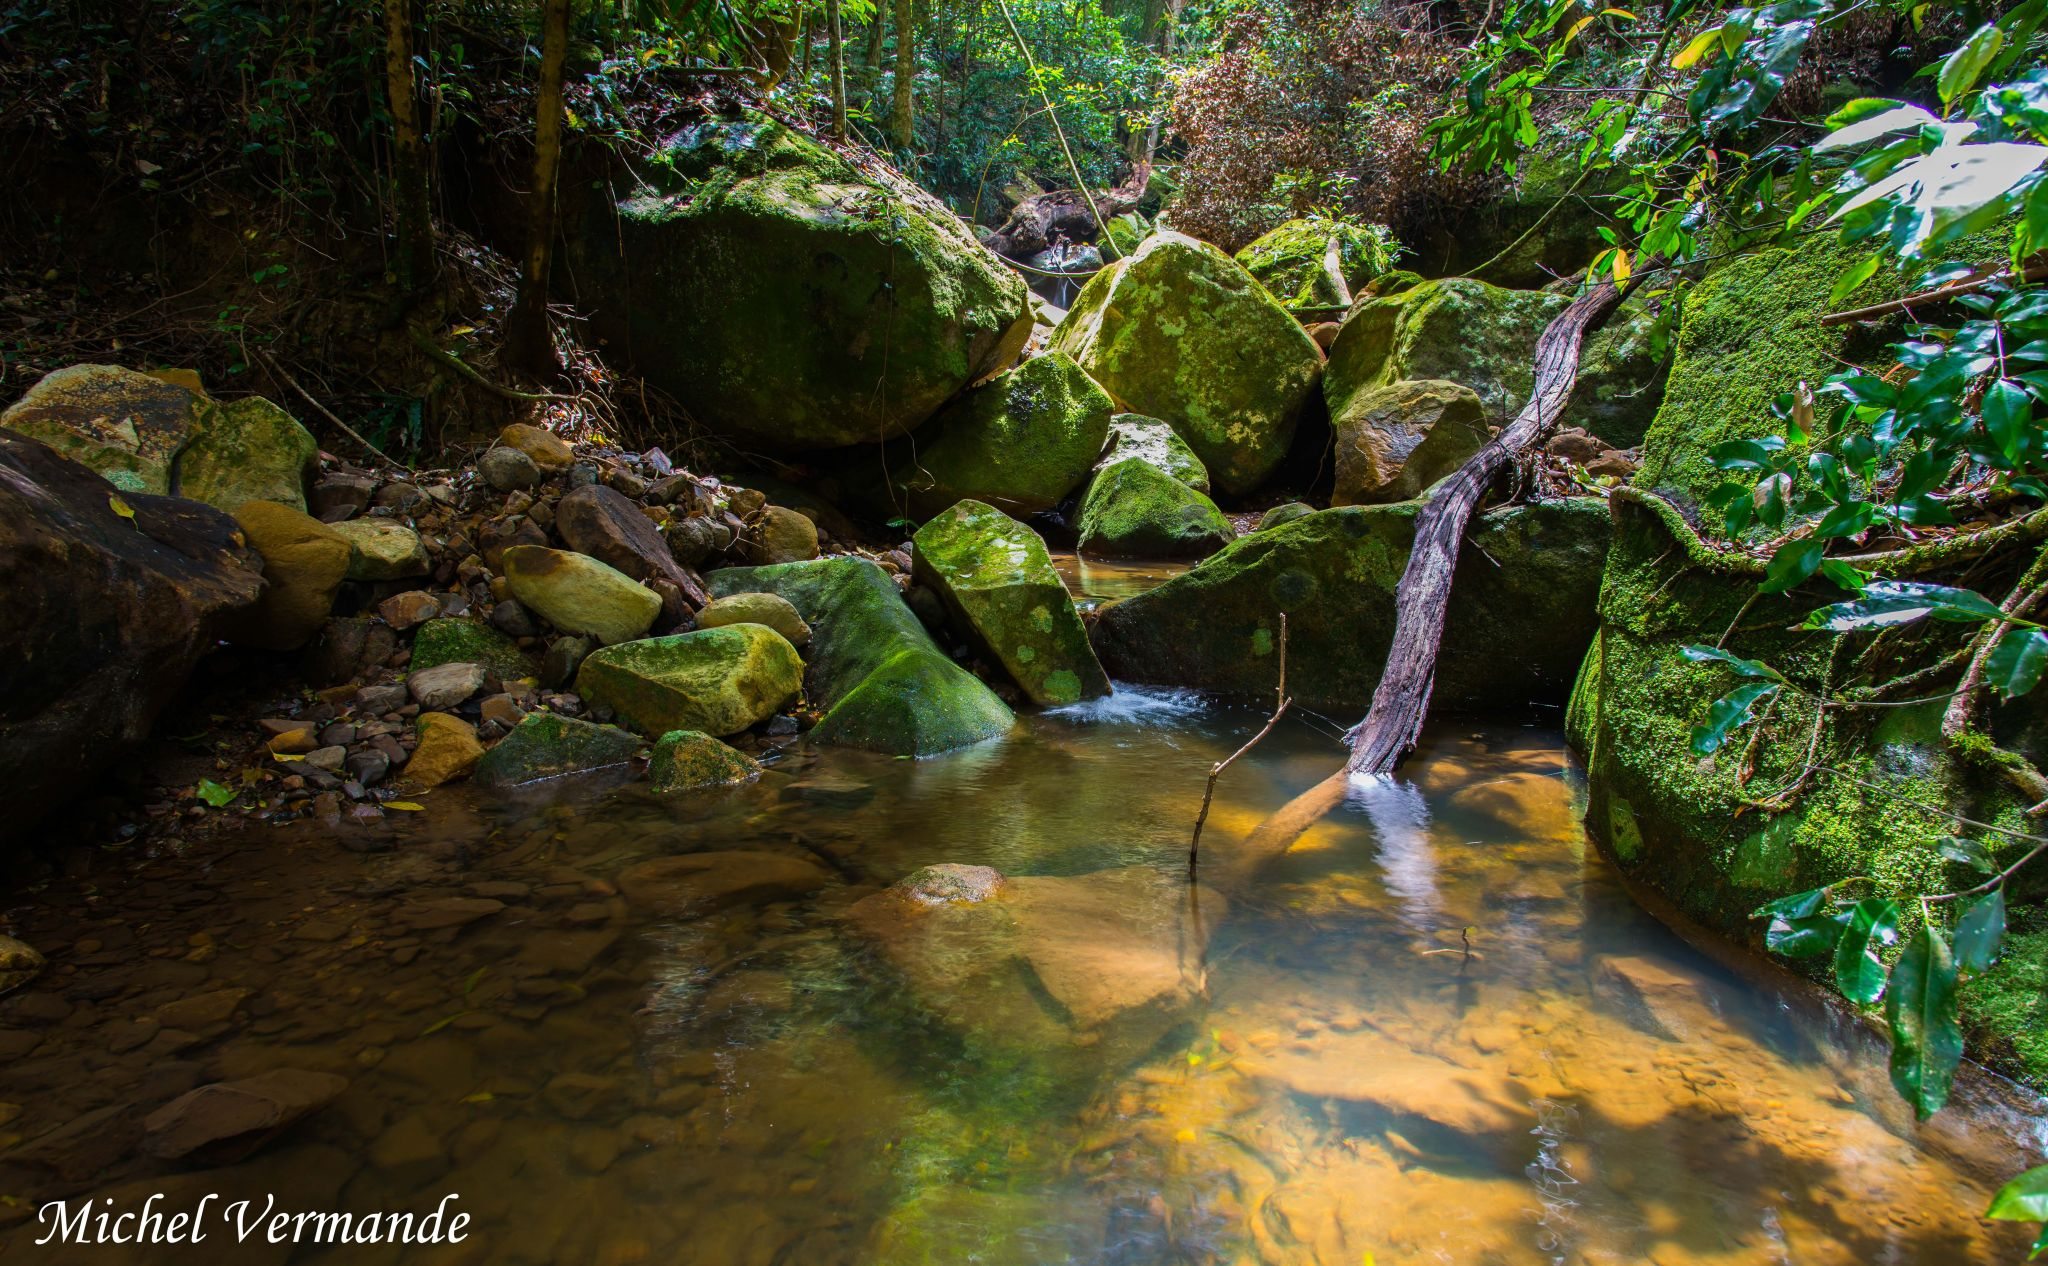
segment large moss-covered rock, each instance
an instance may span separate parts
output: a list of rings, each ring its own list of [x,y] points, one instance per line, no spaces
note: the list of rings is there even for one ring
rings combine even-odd
[[[196,432],[177,460],[178,494],[232,513],[249,500],[266,500],[306,510],[306,490],[317,470],[318,443],[309,431],[281,408],[262,397],[248,397],[205,409]]]
[[[1094,627],[1095,649],[1117,680],[1198,687],[1236,698],[1270,698],[1274,686],[1280,612],[1288,613],[1290,694],[1315,709],[1360,713],[1368,704],[1393,633],[1395,590],[1406,562],[1419,503],[1329,509],[1247,536],[1167,584],[1106,608]],[[1574,499],[1492,510],[1474,518],[1454,581],[1433,700],[1441,707],[1495,711],[1563,701],[1594,631],[1594,606],[1610,528],[1606,505],[1597,499]]]
[[[1021,515],[1050,509],[1085,478],[1102,451],[1114,408],[1111,399],[1069,356],[1053,353],[1038,357],[970,391],[948,406],[917,438],[914,458],[905,459],[902,485],[921,514],[931,515],[964,498],[977,499]]]
[[[1350,393],[1341,412],[1332,416],[1336,456],[1333,505],[1369,504],[1412,499],[1460,466],[1488,442],[1489,436],[1485,404],[1476,392],[1461,384],[1442,380],[1403,380]]]
[[[476,763],[474,781],[488,787],[511,787],[562,776],[617,767],[631,760],[644,744],[637,735],[614,726],[595,724],[551,713],[530,712]]]
[[[931,756],[1007,733],[1015,721],[1011,712],[985,685],[945,656],[904,602],[888,573],[866,559],[844,557],[761,567],[724,569],[706,576],[707,589],[715,596],[749,592],[772,592],[790,601],[814,632],[808,660],[808,695],[825,714],[810,734],[811,740],[901,755]]]
[[[587,702],[610,708],[623,722],[651,738],[676,730],[697,730],[717,736],[736,734],[775,714],[802,689],[804,663],[787,639],[761,624],[739,624],[609,646],[586,656],[576,676],[577,689]]]
[[[421,625],[414,639],[409,668],[416,672],[448,663],[479,663],[504,680],[510,681],[533,676],[533,662],[510,638],[489,625],[465,617],[443,617],[430,620]]]
[[[1013,361],[1031,328],[1025,283],[976,242],[958,218],[881,164],[857,165],[765,115],[747,114],[688,123],[616,198],[609,180],[590,181],[569,209],[568,256],[581,302],[592,310],[597,328],[634,358],[651,382],[688,403],[693,415],[720,434],[772,449],[813,448],[877,441],[915,428],[968,383]]]
[[[649,778],[656,791],[666,794],[676,794],[708,788],[744,784],[758,778],[762,772],[760,764],[751,757],[701,731],[679,730],[664,734],[654,746],[649,759]]]
[[[989,505],[970,500],[960,502],[927,523],[914,536],[914,574],[919,581],[938,592],[958,628],[985,655],[999,664],[1031,701],[1042,706],[1058,706],[1108,694],[1111,688],[1088,642],[1086,631],[1042,541],[1032,530]]]
[[[1362,301],[1351,312],[1331,350],[1322,388],[1333,420],[1357,410],[1359,395],[1407,379],[1446,380],[1464,385],[1479,394],[1490,420],[1505,421],[1526,403],[1534,383],[1534,346],[1547,324],[1569,304],[1569,296],[1553,292],[1508,290],[1469,278],[1443,278],[1392,295]],[[1639,303],[1624,305],[1586,340],[1577,385],[1564,413],[1563,424],[1582,426],[1618,448],[1638,443],[1656,412],[1662,384],[1663,360],[1655,354],[1651,334],[1655,316]]]
[[[1312,217],[1289,220],[1264,234],[1238,252],[1234,259],[1290,310],[1346,306],[1349,297],[1339,294],[1330,280],[1326,260],[1332,241],[1338,245],[1340,271],[1352,295],[1392,267],[1392,258],[1381,234],[1386,233],[1330,219]]]
[[[1293,317],[1239,265],[1213,246],[1168,231],[1149,238],[1136,254],[1112,264],[1092,278],[1055,334],[1054,347],[1073,356],[1126,410],[1166,419],[1198,455],[1218,489],[1233,494],[1248,492],[1270,475],[1289,447],[1301,407],[1314,385],[1323,360],[1321,351]]]
[[[1111,417],[1109,448],[1094,467],[1098,473],[1122,461],[1133,458],[1147,462],[1173,478],[1204,494],[1210,491],[1209,477],[1199,458],[1166,421],[1138,414],[1122,413]]]
[[[83,364],[54,371],[44,376],[0,416],[0,425],[49,445],[60,454],[86,466],[122,490],[167,495],[175,492],[174,462],[191,439],[210,403],[183,387],[119,366]]]
[[[1236,536],[1228,520],[1207,496],[1142,459],[1130,457],[1097,473],[1082,503],[1079,525],[1079,548],[1082,553],[1099,557],[1183,559],[1204,557],[1223,547]]]
[[[654,591],[604,563],[584,555],[530,545],[508,547],[501,558],[504,574],[513,597],[564,632],[590,635],[606,643],[628,642],[646,633],[662,610],[662,599]]]

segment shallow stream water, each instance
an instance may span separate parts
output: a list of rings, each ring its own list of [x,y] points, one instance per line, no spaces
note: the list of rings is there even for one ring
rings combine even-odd
[[[618,780],[559,784],[509,801],[451,790],[376,829],[256,828],[187,857],[107,864],[34,896],[14,921],[59,966],[7,1006],[4,1185],[9,1261],[241,1261],[188,1248],[32,1248],[34,1205],[60,1196],[275,1192],[284,1208],[422,1210],[455,1191],[475,1233],[462,1246],[301,1248],[295,1261],[558,1263],[1003,1263],[1323,1263],[1950,1264],[2022,1260],[2020,1230],[1977,1219],[2000,1178],[2034,1159],[2033,1123],[1972,1091],[1918,1139],[1885,1088],[1881,1047],[1797,993],[1722,972],[1638,909],[1579,829],[1570,763],[1556,732],[1516,725],[1439,724],[1398,782],[1364,790],[1228,899],[1192,969],[1206,984],[1151,1047],[1126,1056],[1104,1044],[995,1061],[922,1007],[856,927],[856,903],[928,863],[986,864],[1013,876],[1083,876],[1135,868],[1182,885],[1189,824],[1205,770],[1264,721],[1176,693],[1127,690],[1096,704],[1023,719],[1012,738],[926,762],[794,749],[755,786],[665,803]],[[142,1114],[193,1084],[285,1065],[350,1077],[342,1097],[240,1165],[194,1172],[136,1154]],[[620,897],[614,881],[635,862],[707,849],[763,852],[823,867],[830,881],[801,897],[764,890],[698,918],[660,915]],[[1340,750],[1319,722],[1288,723],[1225,775],[1204,843],[1217,860],[1267,811],[1329,772]]]

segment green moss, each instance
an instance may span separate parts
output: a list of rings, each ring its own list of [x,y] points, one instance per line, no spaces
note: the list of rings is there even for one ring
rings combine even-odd
[[[1209,498],[1142,459],[1130,458],[1107,467],[1095,476],[1082,503],[1079,525],[1079,550],[1096,557],[1195,558],[1211,554],[1235,537],[1229,522]]]
[[[1329,283],[1324,263],[1332,239],[1337,241],[1346,285],[1354,295],[1370,281],[1388,272],[1392,267],[1391,233],[1382,226],[1362,226],[1321,218],[1304,218],[1286,221],[1237,252],[1236,261],[1289,309],[1343,307],[1345,302]]]
[[[1270,508],[1262,514],[1254,530],[1265,531],[1292,522],[1315,512],[1315,507],[1303,502],[1294,501],[1279,504]]]
[[[1134,458],[1147,462],[1173,478],[1204,494],[1211,490],[1207,472],[1194,452],[1164,420],[1122,412],[1111,417],[1109,450],[1097,463],[1095,469],[1099,472],[1123,460]]]
[[[1232,495],[1248,492],[1267,478],[1286,453],[1301,409],[1320,371],[1323,355],[1294,318],[1230,258],[1212,246],[1178,234],[1160,232],[1135,253],[1092,277],[1055,333],[1054,346],[1072,357],[1127,410],[1167,420],[1197,454],[1217,488]]]
[[[632,759],[642,745],[640,738],[625,730],[543,712],[530,713],[479,760],[473,780],[486,787],[509,787],[566,775],[616,767]]]
[[[1114,405],[1109,397],[1069,356],[1050,352],[961,395],[918,435],[914,452],[904,463],[903,487],[921,514],[932,515],[965,498],[979,500],[1022,515],[1050,509],[1084,480],[1105,446]]]
[[[913,539],[914,576],[941,596],[958,629],[988,658],[999,664],[1035,704],[1055,707],[1109,694],[1110,683],[1097,662],[1071,598],[1037,533],[990,506],[972,500],[960,502],[922,527]]]
[[[189,444],[177,458],[178,494],[231,512],[253,499],[277,502],[302,511],[306,509],[306,489],[317,468],[318,445],[313,436],[283,409],[261,397],[249,397],[205,410]]]
[[[1281,611],[1288,614],[1290,692],[1308,707],[1349,711],[1367,706],[1394,629],[1393,595],[1406,562],[1419,501],[1393,505],[1328,509],[1246,537],[1156,589],[1106,608],[1094,627],[1097,652],[1117,680],[1195,686],[1239,699],[1271,696],[1273,663],[1265,654],[1277,638]],[[1592,498],[1494,510],[1476,517],[1454,581],[1434,699],[1443,707],[1496,709],[1541,701],[1562,702],[1594,632],[1594,603],[1610,525],[1605,505]]]
[[[846,557],[758,567],[717,570],[705,578],[714,597],[743,592],[775,592],[790,602],[814,630],[808,661],[809,696],[825,715],[810,735],[813,740],[902,755],[932,756],[1001,735],[1015,723],[1010,710],[985,686],[942,653],[901,598],[894,581],[877,565],[864,559]]]
[[[760,775],[761,767],[753,758],[700,731],[678,730],[663,734],[650,753],[648,772],[654,789],[665,794],[674,794],[714,787],[737,785],[752,781]]]
[[[415,672],[447,663],[466,662],[481,663],[505,681],[533,677],[535,669],[531,661],[512,640],[488,625],[466,618],[443,617],[427,621],[416,634],[408,667]]]
[[[763,624],[743,623],[607,646],[588,655],[577,672],[576,689],[588,702],[611,709],[621,720],[649,738],[678,730],[698,730],[721,736],[739,732],[769,717],[797,696],[802,687],[804,663],[788,640]]]

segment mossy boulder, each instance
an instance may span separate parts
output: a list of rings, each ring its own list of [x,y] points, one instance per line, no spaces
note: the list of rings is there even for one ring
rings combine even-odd
[[[759,624],[772,628],[799,650],[807,645],[812,632],[791,603],[777,595],[762,593],[737,593],[714,600],[697,613],[698,628],[714,628],[743,623]]]
[[[294,650],[306,644],[327,620],[338,591],[347,574],[352,553],[348,539],[302,511],[279,503],[257,500],[243,503],[235,512],[235,521],[249,546],[261,557],[265,587],[255,606],[235,616],[228,630],[229,640],[239,645],[268,650]]]
[[[281,408],[262,397],[247,397],[203,410],[201,424],[177,460],[178,495],[205,502],[232,513],[249,500],[266,500],[305,510],[307,489],[317,470],[318,443],[310,432]]]
[[[1140,458],[1128,458],[1096,474],[1080,507],[1079,548],[1082,553],[1097,557],[1183,559],[1204,557],[1223,547],[1236,535],[1228,520],[1206,495],[1161,471],[1158,467]]]
[[[934,518],[916,533],[913,543],[914,576],[941,596],[956,627],[986,656],[998,664],[1034,704],[1057,707],[1110,693],[1109,683],[1091,649],[1085,629],[1041,539],[1032,530],[989,505],[967,499]]]
[[[1325,510],[1241,538],[1211,558],[1153,590],[1106,608],[1093,627],[1094,644],[1106,668],[1117,680],[1197,687],[1236,699],[1270,698],[1276,678],[1280,612],[1287,613],[1289,693],[1311,708],[1363,714],[1392,640],[1395,590],[1406,563],[1420,501]],[[1610,527],[1606,505],[1598,499],[1572,499],[1492,510],[1474,517],[1456,570],[1433,701],[1443,708],[1500,711],[1563,701],[1595,629],[1595,604]]]
[[[464,617],[442,617],[425,621],[415,636],[409,668],[416,672],[448,663],[480,663],[503,680],[510,681],[534,676],[533,662],[510,638],[489,625]]]
[[[905,454],[902,486],[921,515],[935,514],[962,499],[973,498],[1021,515],[1050,509],[1084,480],[1104,447],[1114,406],[1109,396],[1069,356],[1050,352],[969,391],[944,409],[917,437],[914,454]]]
[[[642,740],[630,731],[544,712],[529,713],[476,763],[474,781],[489,788],[517,786],[552,778],[616,767],[629,762],[643,746]]]
[[[859,165],[764,115],[749,113],[688,123],[614,197],[612,180],[590,180],[568,209],[568,258],[582,304],[592,309],[595,328],[633,356],[649,381],[685,401],[698,419],[721,435],[771,449],[823,448],[885,439],[920,425],[964,386],[1016,359],[1032,326],[1024,281],[978,244],[958,218],[882,164]]]
[[[1098,473],[1122,461],[1134,458],[1151,464],[1162,472],[1204,494],[1210,491],[1209,477],[1199,458],[1165,421],[1138,414],[1122,413],[1111,416],[1109,449],[1094,467]]]
[[[771,592],[788,599],[814,631],[807,666],[808,695],[824,716],[809,735],[813,741],[909,756],[932,756],[1002,735],[1014,725],[1013,713],[984,684],[946,657],[902,599],[895,583],[879,566],[863,558],[845,557],[712,572],[704,580],[714,597],[746,592]]]
[[[1262,514],[1254,530],[1262,532],[1281,526],[1316,512],[1316,507],[1300,501],[1292,501],[1273,506]]]
[[[1197,454],[1218,489],[1236,496],[1259,486],[1279,464],[1293,438],[1297,418],[1322,366],[1323,354],[1292,316],[1236,262],[1214,247],[1176,233],[1162,232],[1147,240],[1136,253],[1105,268],[1091,279],[1054,335],[1054,348],[1070,355],[1127,410],[1167,420]]]
[[[586,656],[576,676],[576,689],[588,702],[611,709],[621,721],[651,738],[676,730],[698,730],[717,736],[736,734],[775,714],[801,692],[804,664],[794,647],[776,631],[760,624],[739,624],[607,646]]]
[[[533,545],[517,545],[504,550],[501,566],[513,598],[565,632],[590,635],[606,643],[628,642],[639,637],[651,627],[662,609],[662,598],[652,590],[606,564],[585,555]]]
[[[423,542],[416,531],[390,518],[362,517],[329,525],[331,529],[349,541],[351,550],[348,579],[360,581],[381,581],[411,579],[427,575],[432,566]]]
[[[1484,446],[1490,437],[1485,404],[1477,393],[1461,384],[1442,380],[1403,380],[1350,393],[1340,414],[1332,414],[1336,459],[1332,502],[1337,505],[1368,504],[1412,499],[1452,472]]]
[[[1556,292],[1509,290],[1469,278],[1446,278],[1423,283],[1394,295],[1364,300],[1353,308],[1329,354],[1322,390],[1334,420],[1361,409],[1361,395],[1406,379],[1447,380],[1477,392],[1491,421],[1503,422],[1523,408],[1534,385],[1534,348],[1545,326],[1569,304],[1570,297]],[[1577,385],[1564,411],[1563,424],[1581,426],[1620,448],[1640,441],[1658,407],[1665,361],[1656,353],[1652,332],[1656,317],[1641,303],[1627,303],[1586,340]]]
[[[1289,309],[1345,307],[1349,296],[1339,295],[1329,279],[1326,258],[1333,240],[1338,246],[1340,267],[1346,285],[1353,294],[1392,267],[1392,258],[1386,242],[1390,235],[1380,226],[1364,227],[1321,217],[1291,219],[1264,234],[1235,254],[1236,261]]]
[[[210,403],[183,387],[119,366],[84,364],[57,370],[45,375],[0,416],[0,425],[46,443],[60,454],[89,467],[119,489],[169,496],[175,492],[174,461],[191,439]]]
[[[653,789],[667,795],[715,787],[739,785],[758,779],[762,771],[757,761],[708,734],[693,730],[678,730],[663,734],[650,753],[648,770]]]

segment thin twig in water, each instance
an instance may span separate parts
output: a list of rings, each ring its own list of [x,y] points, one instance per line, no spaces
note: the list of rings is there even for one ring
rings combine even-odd
[[[1280,631],[1278,661],[1278,681],[1276,687],[1276,707],[1261,730],[1230,756],[1212,766],[1207,778],[1204,795],[1190,843],[1189,866],[1191,881],[1197,872],[1199,841],[1212,801],[1217,780],[1228,767],[1248,752],[1270,733],[1293,701],[1286,694],[1286,660],[1288,636],[1287,614],[1283,611],[1279,617]]]

